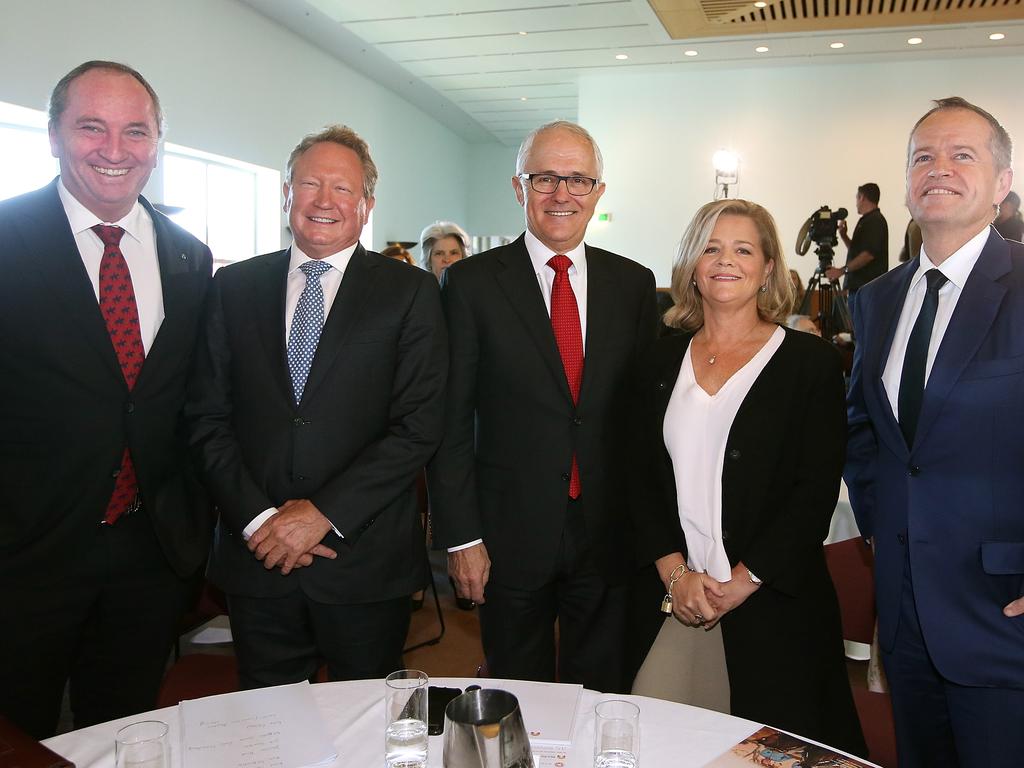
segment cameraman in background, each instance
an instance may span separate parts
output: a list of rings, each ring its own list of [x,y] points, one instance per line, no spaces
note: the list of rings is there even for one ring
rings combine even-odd
[[[825,275],[834,281],[845,275],[844,286],[851,298],[859,288],[888,270],[888,228],[886,220],[879,209],[880,189],[876,183],[866,183],[859,187],[856,196],[856,209],[860,217],[851,239],[847,234],[847,222],[843,220],[838,221],[838,232],[849,250],[845,266],[827,268]]]

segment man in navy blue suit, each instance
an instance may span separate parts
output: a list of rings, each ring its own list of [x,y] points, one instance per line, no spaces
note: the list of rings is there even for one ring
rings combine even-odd
[[[1012,182],[1010,136],[991,114],[959,98],[941,99],[914,127],[908,148],[907,205],[923,236],[922,253],[861,289],[855,315],[857,345],[849,398],[850,441],[845,475],[862,533],[874,540],[880,644],[892,694],[901,767],[1024,765],[1019,730],[1024,721],[1024,390],[1024,245],[1005,240],[990,226]]]

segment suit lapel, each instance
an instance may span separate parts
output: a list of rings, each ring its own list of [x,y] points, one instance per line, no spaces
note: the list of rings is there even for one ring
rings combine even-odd
[[[904,266],[898,281],[879,283],[879,291],[872,297],[874,309],[868,310],[869,316],[877,318],[876,334],[868,334],[876,337],[880,343],[867,345],[864,364],[864,378],[865,396],[871,403],[871,412],[883,414],[882,419],[874,422],[880,439],[884,440],[895,453],[907,453],[907,447],[904,438],[894,414],[882,380],[882,376],[890,353],[895,333],[912,279],[920,262],[916,259]]]
[[[600,380],[607,357],[605,353],[612,328],[610,308],[615,299],[616,290],[609,265],[600,253],[586,246],[587,272],[587,296],[585,354],[583,373],[579,400],[581,404],[587,402],[588,394]]]
[[[346,268],[337,294],[323,328],[303,395],[303,402],[312,397],[334,363],[348,335],[356,324],[373,292],[373,287],[377,279],[377,264],[360,243],[356,248]]]
[[[920,444],[938,415],[952,388],[988,333],[997,314],[1006,291],[1005,287],[996,281],[1011,270],[1009,247],[992,229],[984,249],[966,282],[939,348],[925,390],[914,445]]]
[[[497,275],[497,280],[514,310],[518,315],[565,398],[571,403],[572,399],[561,358],[554,336],[550,319],[525,242],[525,236],[521,235],[518,239],[506,247],[500,258],[501,268]],[[583,365],[586,372],[587,362],[586,358]]]
[[[254,279],[253,307],[257,328],[256,334],[260,340],[268,359],[268,367],[272,371],[277,385],[288,403],[294,404],[294,394],[288,366],[285,339],[285,325],[288,320],[285,316],[288,266],[290,257],[290,248],[271,255],[265,262],[262,273]]]
[[[114,377],[126,385],[97,300],[95,291],[86,270],[58,194],[55,180],[39,193],[42,204],[34,210],[35,220],[29,217],[15,225],[21,227],[26,242],[31,244],[39,266],[35,277],[54,293],[56,300],[52,310],[54,319],[62,318],[70,334],[81,334],[98,355]]]

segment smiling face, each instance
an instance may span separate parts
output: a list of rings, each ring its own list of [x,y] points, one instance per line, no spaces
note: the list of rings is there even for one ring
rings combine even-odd
[[[770,260],[766,260],[757,226],[753,220],[747,216],[724,214],[719,217],[703,253],[697,263],[694,275],[698,290],[707,308],[722,307],[741,307],[749,304],[756,311],[758,291],[766,282],[775,264]]]
[[[72,81],[68,89],[66,105],[56,124],[50,123],[49,134],[52,155],[59,160],[61,178],[68,191],[91,212],[104,221],[115,222],[127,215],[138,198],[157,162],[158,128],[153,102],[144,86],[131,75],[107,69],[92,69]]]
[[[321,259],[343,250],[356,243],[374,205],[374,198],[363,198],[363,169],[357,153],[347,147],[333,142],[324,141],[315,144],[297,158],[293,166],[291,183],[284,183],[285,211],[289,216],[289,222],[296,245],[310,258]]]
[[[549,248],[557,253],[564,253],[574,248],[582,242],[588,224],[594,213],[597,203],[606,188],[604,182],[597,184],[590,194],[578,197],[568,193],[565,182],[560,182],[553,192],[545,194],[534,191],[528,180],[514,177],[512,181],[517,199],[524,208],[528,230]],[[563,176],[581,176],[598,179],[599,173],[593,148],[585,138],[565,129],[556,128],[542,132],[536,136],[523,164],[522,173],[548,173]]]
[[[439,279],[445,269],[453,263],[462,259],[464,255],[461,243],[455,236],[446,236],[435,241],[431,247],[430,258],[430,267],[433,274]]]
[[[996,205],[1006,196],[1012,180],[1012,172],[1008,169],[998,169],[991,150],[992,128],[981,116],[965,109],[945,109],[933,113],[918,126],[911,138],[907,176],[907,205],[913,218],[926,234],[931,229],[957,235],[965,241],[979,232],[993,220]]]

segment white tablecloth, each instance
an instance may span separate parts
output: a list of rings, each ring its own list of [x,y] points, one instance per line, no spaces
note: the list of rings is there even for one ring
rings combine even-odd
[[[682,768],[702,766],[760,727],[757,723],[693,707],[641,696],[616,696],[584,690],[576,720],[573,746],[567,749],[566,768],[588,768],[593,765],[594,708],[602,699],[623,698],[636,702],[641,710],[640,768]],[[382,768],[383,761],[384,684],[382,680],[313,684],[313,695],[324,717],[338,753],[334,766],[350,768]],[[128,723],[146,719],[159,719],[169,724],[172,749],[172,767],[180,768],[178,708],[166,708],[148,713],[83,729],[48,739],[45,744],[74,762],[78,768],[110,768],[114,765],[113,746],[116,731]],[[486,688],[501,688],[504,681],[454,678],[431,679],[431,684],[461,687],[476,684]],[[429,763],[431,767],[442,767],[443,736],[430,738]]]

